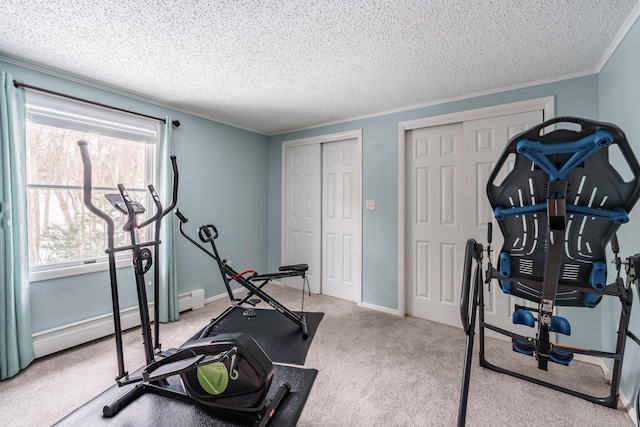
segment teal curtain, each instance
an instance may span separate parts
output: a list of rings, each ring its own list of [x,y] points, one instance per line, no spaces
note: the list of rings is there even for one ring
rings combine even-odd
[[[168,322],[178,320],[179,315],[175,252],[175,222],[173,213],[169,213],[164,218],[162,224],[158,257],[160,272],[160,322]],[[172,173],[170,157],[173,153],[172,132],[172,120],[168,115],[162,130],[159,146],[157,150],[157,168],[156,181],[159,195],[165,207],[171,203],[172,195]]]
[[[0,376],[2,380],[13,376],[30,364],[34,359],[33,343],[31,326],[28,266],[26,196],[26,110],[24,89],[14,88],[12,75],[0,70],[0,163],[2,170],[2,178],[0,198]]]

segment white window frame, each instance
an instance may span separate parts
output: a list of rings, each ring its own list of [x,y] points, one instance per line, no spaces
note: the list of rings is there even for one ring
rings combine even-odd
[[[110,135],[124,137],[134,135],[147,141],[149,145],[146,152],[145,185],[154,182],[156,166],[156,151],[161,131],[160,122],[154,119],[150,119],[49,94],[35,91],[27,90],[26,95],[28,120],[36,115],[38,121],[49,121],[53,124],[58,123],[65,123],[65,127],[76,127],[80,129],[90,126],[93,131],[101,131]],[[89,259],[67,262],[30,266],[29,271],[29,282],[36,282],[109,270],[108,259],[106,254],[95,259]],[[116,254],[116,268],[132,266],[132,259],[130,251]],[[147,190],[146,195],[145,206],[150,206],[153,210],[153,204]],[[38,184],[27,184],[27,188],[45,188],[50,186]],[[117,183],[113,183],[113,190],[117,193]],[[67,188],[77,189],[74,185]],[[53,185],[49,188],[59,187]]]

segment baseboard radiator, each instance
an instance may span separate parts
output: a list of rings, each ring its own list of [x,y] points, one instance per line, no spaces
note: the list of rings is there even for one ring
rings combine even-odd
[[[33,334],[35,358],[38,358],[64,350],[101,338],[114,334],[113,318],[111,313],[103,315],[39,332]],[[204,307],[205,301],[205,293],[203,288],[179,295],[178,299],[179,311],[194,310]],[[121,323],[123,331],[140,325],[139,311],[137,306],[121,310]],[[153,320],[153,303],[149,303],[149,309],[151,320]]]

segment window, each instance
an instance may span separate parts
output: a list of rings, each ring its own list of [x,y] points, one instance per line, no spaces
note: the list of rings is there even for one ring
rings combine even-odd
[[[93,172],[93,203],[112,216],[116,222],[116,246],[129,245],[128,233],[121,231],[126,218],[115,210],[103,195],[118,192],[117,183],[123,183],[133,199],[150,207],[147,185],[153,181],[155,162],[155,145],[159,136],[159,125],[157,121],[34,91],[27,91],[27,113],[26,140],[28,231],[30,281],[43,280],[107,268],[105,250],[107,246],[106,223],[86,209],[83,200],[83,167],[77,141],[82,139],[88,142]],[[130,258],[130,254],[120,253],[119,258]]]

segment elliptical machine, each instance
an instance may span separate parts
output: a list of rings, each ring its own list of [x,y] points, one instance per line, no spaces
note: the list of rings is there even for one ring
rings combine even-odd
[[[138,225],[137,216],[146,213],[142,204],[132,200],[123,184],[117,184],[119,194],[107,194],[107,198],[116,209],[128,217],[123,229],[130,234],[130,245],[115,247],[114,241],[115,227],[113,218],[92,203],[92,168],[87,142],[80,140],[78,144],[84,167],[83,183],[84,203],[88,210],[105,221],[107,226],[107,248],[118,367],[116,382],[120,387],[136,384],[113,402],[103,407],[103,417],[112,417],[144,393],[148,392],[199,405],[219,412],[249,415],[261,426],[266,425],[290,390],[289,383],[283,383],[269,402],[266,398],[273,378],[273,364],[257,343],[249,335],[238,333],[228,333],[188,342],[179,348],[162,351],[159,341],[159,268],[156,262],[154,272],[155,321],[154,330],[156,346],[152,336],[144,276],[153,264],[153,256],[160,244],[161,221],[176,205],[178,192],[178,170],[175,156],[171,156],[173,179],[172,202],[165,210],[153,185],[147,186],[156,207],[155,214]],[[116,272],[115,253],[131,250],[132,254],[146,363],[145,367],[131,375],[125,370]],[[152,224],[156,227],[153,240],[141,243],[138,237],[139,230]]]

